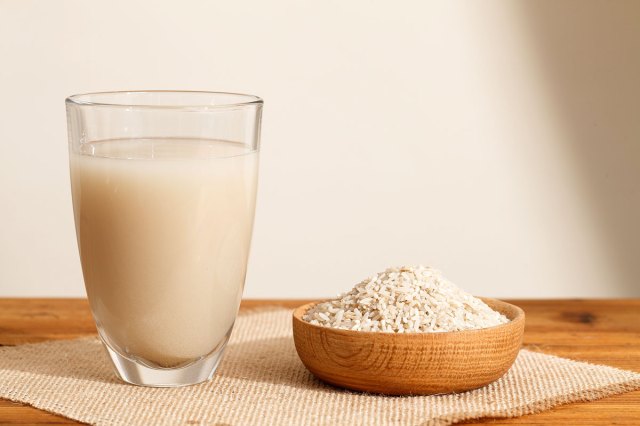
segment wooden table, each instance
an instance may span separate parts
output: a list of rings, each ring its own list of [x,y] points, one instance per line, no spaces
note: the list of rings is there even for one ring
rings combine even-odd
[[[516,300],[510,302],[521,306],[526,312],[525,346],[535,346],[538,350],[574,359],[609,365],[640,372],[640,299],[630,300]],[[66,339],[95,334],[95,328],[86,300],[80,299],[0,299],[0,345],[12,345],[56,339]],[[640,390],[588,403],[565,405],[543,413],[512,419],[488,419],[470,424],[529,424],[600,425],[619,424],[640,425]],[[0,399],[0,424],[78,424],[71,420],[24,405]],[[292,308],[306,301],[265,301],[249,300],[243,302],[242,309],[263,306],[282,306]]]

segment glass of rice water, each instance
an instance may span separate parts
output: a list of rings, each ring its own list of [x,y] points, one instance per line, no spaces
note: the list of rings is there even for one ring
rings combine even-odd
[[[209,92],[141,91],[84,94],[69,97],[66,101],[68,124],[71,182],[77,238],[86,290],[99,335],[120,378],[132,384],[150,386],[178,386],[199,383],[211,378],[221,358],[235,321],[243,289],[250,247],[255,208],[262,101],[257,96]]]

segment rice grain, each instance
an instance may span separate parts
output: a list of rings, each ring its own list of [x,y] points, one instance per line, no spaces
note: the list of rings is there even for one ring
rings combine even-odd
[[[414,267],[393,267],[364,280],[358,284],[350,291],[332,300],[315,305],[303,316],[304,320],[316,325],[348,330],[399,333],[428,332],[445,332],[484,328],[503,324],[509,321],[505,316],[493,310],[481,300],[464,291],[444,278],[439,271],[429,267],[418,266]]]

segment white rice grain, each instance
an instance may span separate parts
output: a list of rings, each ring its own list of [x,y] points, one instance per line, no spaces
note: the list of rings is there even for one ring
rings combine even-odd
[[[484,328],[503,324],[509,321],[505,316],[493,310],[481,300],[462,290],[444,278],[437,270],[422,266],[414,267],[394,267],[365,280],[358,284],[350,291],[332,300],[315,305],[303,316],[304,320],[316,325],[348,330],[365,331],[378,331],[394,333],[431,332],[445,332]]]

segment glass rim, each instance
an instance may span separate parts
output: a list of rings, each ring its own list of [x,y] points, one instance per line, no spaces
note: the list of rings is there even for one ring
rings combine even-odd
[[[90,92],[71,95],[65,99],[65,103],[80,106],[86,106],[123,108],[177,110],[193,110],[232,109],[248,106],[261,106],[264,100],[258,96],[233,92],[211,91],[177,90],[127,90],[121,91]],[[214,104],[192,103],[178,104],[164,103],[156,103],[158,104],[139,102],[111,102],[95,100],[88,100],[93,97],[105,97],[121,95],[143,95],[145,94],[168,94],[199,95],[226,96],[237,97],[239,101],[233,102],[225,102]]]

